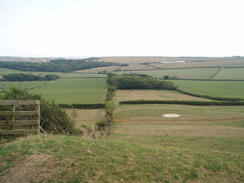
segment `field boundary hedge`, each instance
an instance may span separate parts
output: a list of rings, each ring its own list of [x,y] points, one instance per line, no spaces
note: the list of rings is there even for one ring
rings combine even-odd
[[[216,106],[244,106],[244,101],[224,101],[220,102],[212,101],[187,101],[169,100],[134,100],[132,101],[120,101],[119,103],[120,105],[127,104],[174,104],[191,105],[207,106],[211,105]]]
[[[69,108],[84,109],[101,109],[105,108],[105,104],[97,103],[99,104],[57,104],[61,107],[65,108]]]
[[[196,97],[206,98],[209,99],[221,101],[244,101],[244,99],[239,98],[235,98],[221,97],[217,97],[205,95],[197,94],[181,90],[177,88],[176,91],[177,91],[184,94]]]
[[[244,81],[243,79],[236,80],[234,79],[185,79],[181,78],[173,79],[165,79],[161,78],[161,79],[166,80],[182,80],[197,81]]]

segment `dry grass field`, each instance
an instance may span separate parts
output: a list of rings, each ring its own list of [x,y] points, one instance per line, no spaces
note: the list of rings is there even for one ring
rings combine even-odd
[[[159,57],[152,57],[148,56],[140,57],[133,56],[135,57],[99,57],[100,60],[99,61],[113,62],[122,63],[150,63],[164,61],[215,61],[232,60],[244,60],[243,58],[224,57],[163,57],[157,56]]]
[[[220,137],[244,137],[244,128],[243,130],[244,114],[240,111],[244,110],[243,106],[239,107],[227,106],[196,106],[174,105],[152,105],[122,105],[117,107],[115,111],[115,120],[117,125],[115,129],[115,134],[128,135],[138,135],[161,136],[197,136]],[[173,114],[180,114],[180,117],[174,118],[166,118],[161,115],[166,114]]]
[[[184,100],[203,101],[209,101],[211,100],[203,98],[195,97],[191,96],[180,93],[176,91],[170,90],[117,90],[114,99],[115,103],[119,103],[119,101],[136,100]]]
[[[131,66],[120,67],[121,70],[154,70],[157,68],[148,65],[134,64],[129,65]]]
[[[111,72],[115,70],[121,68],[117,66],[110,66],[108,67],[102,67],[89,69],[77,71],[75,72],[80,73],[93,73],[97,74],[99,72],[106,71]]]
[[[216,73],[219,69],[217,68],[193,68],[189,69],[180,69],[162,70],[148,70],[134,71],[130,71],[116,72],[116,74],[127,74],[131,73],[144,74],[152,76],[158,78],[162,78],[166,75],[179,77],[177,78],[182,79],[208,79]]]
[[[81,124],[92,124],[97,121],[101,120],[102,117],[105,116],[105,112],[104,109],[74,109],[66,108],[65,110],[70,117],[76,122],[77,127],[80,127]]]
[[[155,64],[151,64],[151,66],[153,66],[158,67],[163,69],[174,68],[191,68],[198,67],[196,68],[203,67],[244,67],[244,58],[241,62],[240,60],[234,61],[220,61],[202,62],[195,62],[177,63],[167,63]]]

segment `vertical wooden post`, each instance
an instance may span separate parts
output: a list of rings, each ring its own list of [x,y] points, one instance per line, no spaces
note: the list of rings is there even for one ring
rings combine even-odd
[[[37,113],[36,119],[38,123],[38,135],[40,132],[41,127],[40,124],[40,101],[38,100],[36,100],[35,110]]]
[[[14,113],[13,115],[12,115],[10,120],[13,122],[15,122],[16,117]],[[11,105],[11,111],[14,112],[15,112],[16,106],[15,108],[15,104]],[[12,130],[16,129],[15,128],[15,125],[11,125],[10,128]]]

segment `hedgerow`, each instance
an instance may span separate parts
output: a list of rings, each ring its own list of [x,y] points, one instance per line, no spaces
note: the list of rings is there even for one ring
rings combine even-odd
[[[184,91],[177,88],[176,90],[179,92],[181,92],[181,93],[197,97],[205,98],[214,100],[225,101],[244,101],[244,99],[239,98],[235,98],[219,97],[210,96],[206,95],[196,94],[189,92]]]
[[[228,106],[237,105],[242,106],[244,105],[244,101],[224,101],[220,102],[214,101],[186,101],[168,100],[135,100],[131,101],[120,101],[119,105],[120,104],[174,104],[191,105],[199,105],[203,106],[207,105],[224,106]]]

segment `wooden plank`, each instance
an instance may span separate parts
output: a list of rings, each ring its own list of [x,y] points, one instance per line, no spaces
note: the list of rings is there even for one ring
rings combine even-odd
[[[34,134],[38,134],[39,132],[39,130],[37,129],[32,129],[30,130],[0,130],[0,135],[19,135]]]
[[[0,126],[3,126],[7,124],[8,125],[14,125],[18,126],[27,125],[39,125],[38,121],[36,120],[20,120],[18,121],[7,121],[9,122],[4,121],[0,121]]]
[[[24,101],[12,100],[0,100],[0,105],[39,105],[40,103],[40,101],[39,100],[29,101],[28,100]]]
[[[0,111],[0,115],[4,116],[17,115],[37,115],[40,114],[36,111],[13,111],[15,112],[11,111]]]

